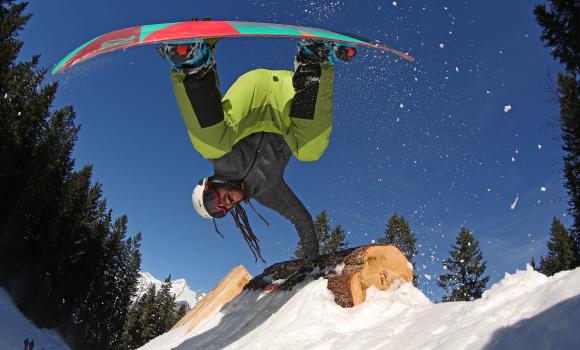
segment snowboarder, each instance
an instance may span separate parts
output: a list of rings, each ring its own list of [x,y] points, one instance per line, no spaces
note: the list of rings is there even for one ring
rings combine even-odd
[[[168,44],[160,49],[162,56],[171,60],[173,64],[171,76],[175,95],[191,141],[195,149],[213,164],[214,174],[199,181],[192,194],[193,205],[197,213],[205,218],[214,219],[215,230],[221,235],[215,224],[215,219],[224,217],[230,213],[256,258],[263,260],[258,243],[241,202],[247,203],[255,210],[250,201],[254,199],[261,204],[278,212],[294,225],[300,237],[300,242],[305,258],[303,272],[311,270],[316,264],[319,253],[319,244],[311,215],[282,177],[292,154],[300,161],[314,161],[320,158],[328,145],[332,124],[333,92],[333,63],[337,60],[348,61],[356,55],[356,48],[330,42],[306,40],[299,41],[295,61],[295,71],[257,69],[241,75],[222,98],[219,88],[219,81],[214,57],[215,39],[200,40],[183,44]]]
[[[29,344],[30,342],[28,338],[27,337],[24,341],[24,350],[29,350]]]

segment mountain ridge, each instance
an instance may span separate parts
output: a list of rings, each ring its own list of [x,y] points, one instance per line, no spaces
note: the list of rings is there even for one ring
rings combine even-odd
[[[184,278],[171,280],[172,283],[171,292],[176,298],[176,303],[181,304],[186,303],[189,309],[193,308],[207,293],[199,290],[194,291],[188,284]],[[142,271],[139,276],[137,292],[136,295],[135,300],[139,300],[144,295],[151,285],[155,285],[157,291],[159,291],[163,283],[164,282],[154,277],[151,273]]]

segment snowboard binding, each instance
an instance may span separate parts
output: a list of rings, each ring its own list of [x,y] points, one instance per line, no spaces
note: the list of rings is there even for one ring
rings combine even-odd
[[[205,73],[215,66],[215,62],[213,56],[213,52],[215,48],[216,39],[196,39],[192,41],[169,43],[157,49],[160,55],[165,59],[171,61],[175,70],[182,71],[187,74]]]
[[[298,42],[298,53],[297,57],[302,61],[311,61],[319,63],[327,61],[333,64],[337,61],[349,62],[356,56],[357,51],[355,46],[347,43],[338,43],[326,41],[303,39]]]
[[[215,66],[213,55],[218,38],[204,38],[202,39],[195,39],[183,41],[179,41],[168,43],[161,47],[157,48],[158,53],[165,59],[171,61],[175,70],[182,71],[187,74],[199,74],[202,76]],[[210,18],[206,17],[200,21],[210,21]],[[195,16],[191,21],[199,21]]]

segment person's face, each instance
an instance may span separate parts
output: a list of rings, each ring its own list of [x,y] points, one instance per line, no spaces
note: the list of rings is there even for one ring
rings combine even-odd
[[[229,211],[232,208],[238,203],[244,199],[244,194],[239,190],[231,186],[220,186],[216,190],[220,199],[220,206]]]

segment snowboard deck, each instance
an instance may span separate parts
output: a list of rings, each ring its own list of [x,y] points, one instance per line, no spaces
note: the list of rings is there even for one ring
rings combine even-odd
[[[105,53],[136,46],[160,43],[176,43],[193,39],[206,38],[251,37],[285,37],[313,39],[348,43],[360,46],[386,51],[394,54],[407,61],[414,61],[413,57],[403,52],[370,41],[365,39],[316,28],[277,24],[253,22],[227,21],[215,21],[205,20],[137,26],[114,31],[97,37],[82,45],[61,60],[52,70],[52,74],[60,73],[77,64]]]

